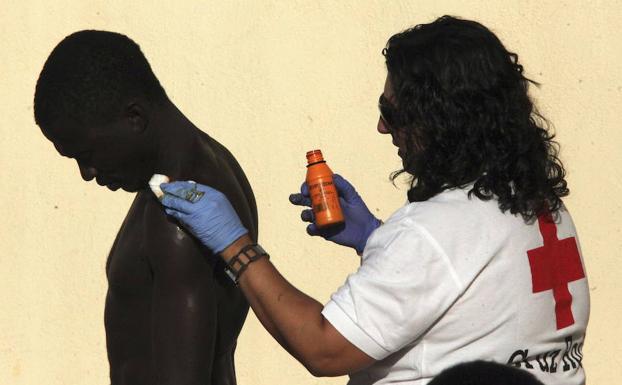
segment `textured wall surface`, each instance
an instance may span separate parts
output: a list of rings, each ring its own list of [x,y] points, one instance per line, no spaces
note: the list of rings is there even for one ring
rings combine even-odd
[[[80,29],[103,29],[125,33],[139,43],[170,97],[193,122],[228,147],[244,167],[253,186],[260,209],[260,240],[284,275],[298,287],[324,303],[358,263],[355,254],[306,235],[297,210],[288,203],[287,195],[298,188],[305,174],[304,151],[321,147],[332,168],[351,179],[374,212],[385,218],[405,201],[405,189],[392,187],[387,175],[401,165],[389,138],[374,131],[378,116],[376,104],[386,73],[380,52],[390,34],[447,13],[480,20],[496,32],[510,50],[517,51],[529,77],[543,84],[531,92],[541,110],[553,122],[569,174],[571,194],[566,200],[578,226],[589,277],[593,307],[584,355],[589,384],[612,384],[622,378],[621,328],[622,309],[619,254],[622,249],[622,175],[621,134],[618,116],[622,99],[621,43],[622,5],[621,1],[430,1],[206,1],[202,2],[90,1],[1,1],[0,6],[0,213],[0,383],[21,385],[108,384],[103,318],[105,289],[104,260],[133,196],[129,193],[113,192],[81,180],[75,162],[59,156],[33,122],[32,100],[36,79],[49,52],[66,35]],[[251,314],[241,337],[236,358],[240,384],[345,384],[346,378],[316,379],[278,346]]]

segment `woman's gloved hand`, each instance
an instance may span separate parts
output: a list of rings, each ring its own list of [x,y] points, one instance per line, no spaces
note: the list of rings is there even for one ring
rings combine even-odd
[[[161,190],[165,193],[161,200],[167,214],[177,219],[195,236],[206,246],[215,253],[221,252],[248,231],[242,224],[237,214],[224,194],[208,186],[188,181],[177,181],[170,183],[164,183],[160,185]]]
[[[324,229],[320,229],[313,223],[314,219],[312,209],[302,210],[301,217],[304,222],[313,222],[307,226],[307,233],[313,236],[320,236],[328,240],[338,244],[354,248],[359,255],[361,255],[369,237],[374,230],[380,226],[382,222],[371,213],[362,199],[351,184],[338,174],[333,174],[333,182],[337,189],[340,203],[344,216],[344,224]],[[303,183],[301,187],[301,193],[291,194],[289,198],[290,202],[296,205],[311,207],[311,202],[307,184]]]

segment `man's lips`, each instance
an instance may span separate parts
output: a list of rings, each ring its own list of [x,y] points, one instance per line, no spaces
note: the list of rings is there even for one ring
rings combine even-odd
[[[121,183],[114,181],[97,178],[96,181],[98,185],[107,187],[108,188],[113,191],[117,190],[121,187]]]

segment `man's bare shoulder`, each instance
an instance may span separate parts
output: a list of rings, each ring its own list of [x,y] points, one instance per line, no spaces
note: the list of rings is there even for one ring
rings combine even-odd
[[[182,273],[206,267],[205,265],[211,265],[210,260],[217,259],[201,246],[200,242],[190,234],[174,219],[168,216],[155,196],[149,191],[140,191],[144,196],[137,197],[139,204],[143,206],[143,214],[140,221],[142,226],[144,251],[156,272],[165,270],[169,273]]]

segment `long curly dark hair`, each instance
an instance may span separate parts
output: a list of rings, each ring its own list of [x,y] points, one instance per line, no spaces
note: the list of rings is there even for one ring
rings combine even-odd
[[[396,119],[395,130],[402,130],[407,138],[404,168],[391,174],[392,180],[405,171],[413,177],[408,195],[409,201],[425,201],[444,190],[457,187],[463,188],[473,183],[470,193],[483,200],[498,199],[500,210],[522,215],[527,222],[544,213],[557,211],[563,205],[560,198],[569,194],[563,165],[558,157],[559,147],[548,130],[547,122],[536,110],[528,95],[529,83],[537,84],[524,76],[517,54],[508,51],[494,34],[480,23],[444,15],[430,24],[421,24],[391,37],[384,50],[389,80],[394,90]]]

